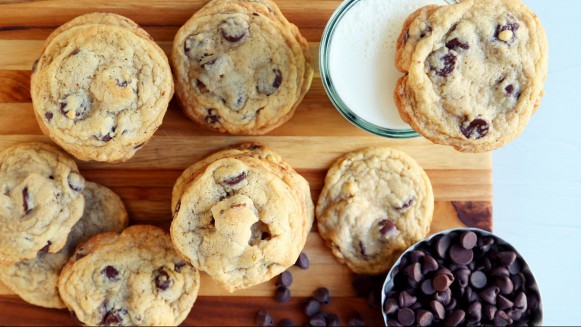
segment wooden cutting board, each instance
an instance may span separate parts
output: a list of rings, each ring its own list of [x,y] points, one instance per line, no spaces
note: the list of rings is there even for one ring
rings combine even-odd
[[[82,174],[88,179],[109,186],[122,197],[128,208],[132,224],[154,224],[168,228],[170,223],[170,198],[172,185],[182,170],[205,155],[226,146],[245,141],[257,141],[266,144],[279,153],[309,181],[315,202],[321,189],[327,169],[335,159],[346,152],[372,145],[387,145],[406,151],[426,170],[433,184],[436,203],[432,232],[464,226],[492,229],[492,154],[462,154],[448,147],[434,145],[425,139],[393,140],[373,136],[354,127],[337,112],[328,99],[317,71],[311,89],[291,121],[265,136],[257,137],[237,137],[210,132],[194,124],[182,114],[176,100],[172,101],[163,124],[149,143],[130,161],[120,164],[108,164],[79,162]],[[41,132],[34,118],[29,90],[30,71],[45,39],[56,27],[79,15],[95,11],[114,12],[131,18],[147,30],[169,55],[175,32],[206,0],[122,0],[54,0],[34,1],[2,0],[0,4],[0,150],[14,143],[33,141],[51,142]],[[200,295],[184,325],[255,325],[255,313],[262,308],[267,308],[277,322],[284,318],[291,318],[301,325],[308,321],[303,313],[303,302],[317,287],[326,286],[331,290],[332,301],[322,310],[339,314],[344,324],[357,311],[369,325],[383,324],[380,310],[369,308],[364,298],[356,298],[352,288],[350,270],[336,262],[317,232],[312,230],[305,251],[311,259],[311,269],[290,268],[294,278],[291,301],[281,304],[273,300],[274,281],[232,294],[225,292],[206,276],[202,276]],[[315,65],[317,63],[319,42],[326,22],[341,1],[337,0],[276,0],[287,19],[297,25],[310,43]],[[69,325],[74,323],[67,310],[50,310],[26,304],[0,283],[0,325]],[[386,90],[387,97],[392,90]]]

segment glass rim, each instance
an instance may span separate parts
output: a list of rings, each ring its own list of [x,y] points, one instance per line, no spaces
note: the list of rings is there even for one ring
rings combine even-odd
[[[339,113],[351,123],[360,129],[379,136],[398,139],[403,139],[419,137],[421,135],[411,128],[397,129],[379,126],[368,121],[355,114],[342,99],[336,90],[331,75],[329,65],[329,61],[330,48],[335,30],[338,23],[351,8],[358,3],[366,0],[345,0],[334,12],[328,22],[324,30],[321,41],[319,51],[319,64],[320,76],[325,90],[332,103]],[[452,4],[459,2],[459,0],[442,0],[445,2]]]

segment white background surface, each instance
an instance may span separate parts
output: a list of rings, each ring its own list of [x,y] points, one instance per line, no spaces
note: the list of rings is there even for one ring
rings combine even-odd
[[[544,312],[544,325],[581,325],[581,143],[580,131],[581,127],[581,0],[523,0],[539,16],[548,35],[550,56],[548,77],[545,87],[545,96],[539,111],[534,116],[523,134],[517,139],[493,154],[494,212],[494,230],[496,234],[513,244],[525,258],[531,267],[541,289]]]

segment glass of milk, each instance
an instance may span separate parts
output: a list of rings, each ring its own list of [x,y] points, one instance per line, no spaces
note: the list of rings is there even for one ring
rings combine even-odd
[[[345,0],[332,15],[324,31],[320,46],[319,63],[321,76],[325,89],[333,104],[343,116],[356,126],[373,134],[393,138],[410,138],[419,136],[412,128],[401,119],[393,98],[396,82],[403,74],[396,69],[395,64],[396,43],[406,17],[417,9],[430,4],[443,5],[455,3],[455,0]]]

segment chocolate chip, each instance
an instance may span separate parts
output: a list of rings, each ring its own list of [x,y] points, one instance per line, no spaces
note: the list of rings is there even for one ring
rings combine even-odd
[[[287,327],[292,327],[296,326],[295,322],[293,320],[289,319],[282,319],[278,324],[278,326]]]
[[[506,326],[513,323],[512,319],[506,314],[506,312],[499,310],[497,310],[493,322],[495,326]]]
[[[462,310],[456,310],[454,311],[449,313],[443,323],[447,326],[457,326],[463,322],[465,318],[465,312]]]
[[[404,43],[408,43],[406,42],[408,41],[410,36],[409,31],[409,29],[408,29],[405,34],[404,37]]]
[[[497,308],[501,310],[505,310],[513,307],[513,302],[509,300],[505,297],[504,296],[499,294],[497,297],[496,302]]]
[[[447,290],[440,292],[436,292],[433,297],[434,299],[435,300],[441,303],[445,306],[449,304],[451,300],[452,296],[452,293],[450,289],[448,288]]]
[[[110,266],[106,266],[101,272],[102,273],[110,280],[118,280],[119,271],[114,267],[109,265]]]
[[[492,269],[489,274],[493,277],[509,277],[509,271],[507,268],[503,267],[496,267]]]
[[[466,138],[471,139],[479,139],[487,135],[489,131],[489,124],[483,119],[477,118],[469,122],[464,122],[460,128],[462,133]]]
[[[509,318],[513,320],[513,322],[521,319],[523,315],[523,311],[518,310],[514,309],[510,309],[506,311],[506,312]]]
[[[500,293],[500,289],[496,286],[489,286],[478,293],[482,300],[490,304],[495,305],[496,303],[496,298],[499,293]]]
[[[400,308],[405,308],[409,307],[415,303],[416,303],[417,299],[416,297],[410,294],[406,291],[402,291],[399,295],[398,300],[398,304]]]
[[[477,243],[477,236],[474,232],[470,231],[466,232],[464,232],[460,237],[460,242],[463,248],[469,250],[473,249],[476,245]]]
[[[516,253],[512,251],[502,251],[495,254],[494,261],[498,264],[504,267],[507,267],[513,264],[513,263],[516,259]]]
[[[260,71],[258,76],[257,83],[257,91],[268,96],[274,93],[279,89],[282,84],[283,80],[282,72],[277,68],[273,68],[271,69],[264,69]]]
[[[302,252],[301,252],[296,262],[294,264],[302,269],[308,269],[310,265],[310,261],[306,253]]]
[[[470,48],[468,44],[466,43],[462,43],[458,38],[454,38],[446,43],[446,47],[449,49],[456,49],[460,48],[466,50],[467,50]]]
[[[241,182],[246,179],[247,175],[247,173],[245,172],[243,172],[238,175],[234,177],[233,177],[223,180],[223,183],[227,185],[232,186],[237,184]]]
[[[448,276],[443,274],[439,274],[434,277],[432,281],[432,285],[435,290],[439,292],[442,292],[448,290],[453,281],[453,279]]]
[[[28,215],[31,211],[32,209],[29,205],[29,200],[28,187],[24,187],[22,191],[22,197],[23,205],[24,215]]]
[[[46,253],[48,253],[50,249],[51,243],[52,245],[51,241],[47,241],[47,243],[44,247],[39,250],[39,252]]]
[[[430,302],[430,306],[432,310],[433,313],[437,319],[442,320],[445,318],[445,309],[443,305],[439,301],[435,301],[435,300]]]
[[[471,273],[469,269],[467,268],[461,268],[454,271],[454,275],[456,280],[457,280],[459,285],[463,288],[465,288],[469,283],[469,278]]]
[[[516,22],[512,23],[509,22],[505,25],[498,25],[496,30],[495,33],[495,37],[509,44],[513,42],[515,37],[515,32],[519,29],[520,25]],[[504,31],[511,31],[512,35],[510,39],[506,40],[502,40],[500,37],[500,33]]]
[[[178,201],[175,208],[174,214],[177,215],[181,207],[181,199],[179,200]]]
[[[456,309],[457,303],[457,302],[455,298],[451,298],[450,302],[446,305],[445,306],[445,310],[448,312],[453,310]]]
[[[446,259],[448,250],[450,246],[451,240],[450,236],[448,235],[444,235],[438,239],[435,243],[435,248],[436,252],[441,259]]]
[[[116,86],[125,88],[126,87],[133,82],[131,81],[133,80],[122,80],[116,79]]]
[[[495,241],[492,237],[484,236],[478,239],[478,246],[482,252],[488,252],[492,247],[495,243]]]
[[[404,202],[401,206],[396,208],[396,209],[400,211],[404,211],[412,206],[415,202],[415,197],[412,197]]]
[[[432,285],[432,280],[428,279],[426,279],[422,282],[421,287],[421,289],[424,294],[427,295],[431,295],[435,293],[436,291]]]
[[[265,310],[263,309],[259,311],[256,316],[256,325],[259,326],[273,326],[274,322],[272,318],[268,312]]]
[[[365,257],[366,255],[366,249],[364,245],[362,240],[359,240],[358,244],[361,255]]]
[[[179,261],[174,264],[174,271],[179,273],[181,272],[181,268],[182,268],[187,264],[183,261]]]
[[[121,317],[122,311],[120,310],[113,310],[115,311],[111,311],[107,312],[102,321],[100,325],[109,326],[117,326],[121,325],[123,321],[122,316]]]
[[[479,295],[470,287],[466,287],[465,292],[464,294],[467,301],[470,302],[478,301],[479,299]]]
[[[328,304],[330,301],[330,293],[328,289],[324,287],[321,287],[314,291],[314,293],[313,298],[322,304]]]
[[[520,288],[523,288],[525,279],[524,278],[524,274],[520,273],[515,275],[510,276],[510,278],[513,283],[513,285],[514,291],[518,291],[522,289]]]
[[[491,305],[484,305],[483,308],[483,313],[486,318],[491,321],[493,320],[496,314],[497,310],[497,309],[495,306]]]
[[[437,270],[439,266],[437,261],[431,256],[427,255],[422,258],[422,272],[424,275]]]
[[[410,326],[414,324],[415,320],[415,316],[414,311],[408,308],[403,308],[398,311],[397,316],[398,321],[404,326]]]
[[[283,80],[281,71],[278,69],[276,68],[272,70],[275,76],[272,86],[274,89],[278,89],[281,85]]]
[[[293,278],[291,273],[287,270],[288,271],[285,271],[279,275],[279,278],[276,284],[278,286],[290,287],[293,281]]]
[[[491,260],[485,257],[478,262],[478,263],[476,267],[477,270],[482,271],[487,271],[491,269],[492,265]]]
[[[218,124],[220,121],[220,117],[215,109],[208,109],[208,114],[207,114],[205,119],[206,123],[210,124],[211,125]]]
[[[35,73],[36,72],[39,61],[39,59],[36,59],[33,64],[32,67],[31,71],[33,72],[31,73]]]
[[[236,17],[230,17],[223,21],[220,26],[220,31],[223,38],[227,41],[232,43],[236,43],[241,41],[245,38],[248,33],[248,26],[247,22],[243,20]]]
[[[379,222],[380,227],[381,225],[380,232],[383,236],[389,236],[394,234],[397,229],[394,223],[390,221],[386,219]]]
[[[414,250],[407,253],[406,258],[410,260],[408,261],[411,263],[415,263],[419,262],[421,258],[425,256],[424,252],[415,250]]]
[[[310,317],[311,317],[317,313],[320,309],[320,304],[317,300],[313,299],[310,299],[305,306],[305,314]]]
[[[276,290],[275,293],[275,297],[276,301],[282,303],[287,302],[290,298],[291,296],[290,291],[287,287],[283,286],[279,286]]]
[[[416,262],[417,263],[412,264],[404,269],[404,270],[408,276],[409,280],[414,282],[416,283],[420,282],[423,276],[422,277],[421,267],[420,263]]]
[[[442,77],[446,77],[454,71],[457,59],[456,55],[455,55],[451,53],[448,53],[443,56],[439,58],[442,62],[443,67],[440,69],[435,69],[436,74]]]
[[[313,315],[309,321],[311,327],[312,326],[319,327],[323,327],[327,325],[326,313],[319,312],[314,315]]]
[[[524,311],[527,309],[527,300],[526,296],[524,292],[521,292],[517,294],[514,299],[514,308],[519,310]]]
[[[110,134],[107,134],[98,139],[101,140],[103,142],[107,142],[111,140],[112,138]]]
[[[385,314],[389,315],[395,313],[399,308],[398,304],[396,300],[392,298],[388,298],[385,302],[383,307]]]
[[[75,172],[71,172],[68,176],[67,180],[69,186],[73,191],[78,192],[82,192],[84,188],[84,181],[83,177],[79,174]]]
[[[507,295],[512,293],[514,289],[513,283],[509,277],[504,276],[502,277],[497,277],[494,283],[495,286],[499,287],[500,291],[500,294]]]
[[[429,311],[425,310],[418,310],[416,313],[416,321],[417,325],[422,326],[430,326],[432,323],[434,319],[434,315]]]
[[[520,273],[522,269],[522,265],[519,259],[517,258],[512,264],[508,266],[508,269],[509,273],[514,275]]]
[[[472,302],[468,308],[467,313],[467,314],[476,321],[480,321],[482,317],[482,304],[479,302]]]
[[[475,288],[480,289],[485,287],[487,283],[487,277],[485,273],[481,271],[474,271],[470,276],[470,284]]]
[[[51,121],[52,117],[53,119],[54,114],[51,112],[45,112],[45,115],[44,115],[47,121]]]
[[[155,280],[155,284],[158,289],[162,291],[166,290],[170,287],[171,281],[169,274],[164,270],[160,267],[156,272]]]

